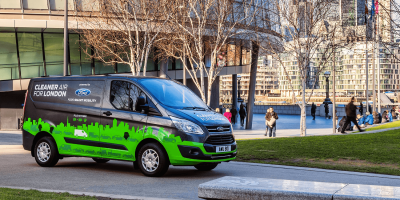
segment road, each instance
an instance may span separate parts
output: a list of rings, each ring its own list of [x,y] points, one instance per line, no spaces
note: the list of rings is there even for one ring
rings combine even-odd
[[[311,181],[345,183],[377,185],[400,186],[400,176],[395,176],[349,172],[285,166],[257,164],[251,164],[239,162],[235,162],[223,163],[214,170],[209,172],[202,172],[198,171],[193,167],[171,167],[164,177],[156,178],[144,177],[139,170],[134,170],[131,162],[114,161],[104,164],[97,164],[90,159],[86,158],[66,158],[60,161],[55,167],[49,168],[38,167],[33,157],[30,156],[30,152],[22,150],[20,133],[16,132],[7,134],[4,131],[0,133],[0,161],[0,186],[29,187],[45,189],[91,192],[124,195],[165,198],[184,199],[197,199],[197,188],[199,184],[218,178],[225,176],[258,177],[265,178]]]

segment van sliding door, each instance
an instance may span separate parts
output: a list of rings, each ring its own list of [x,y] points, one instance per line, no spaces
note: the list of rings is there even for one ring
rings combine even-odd
[[[146,97],[146,95],[135,85],[131,82],[126,80],[107,80],[107,86],[108,90],[104,95],[104,100],[103,102],[101,124],[103,125],[103,129],[101,129],[101,134],[100,141],[109,145],[101,148],[103,158],[126,160],[133,160],[134,158],[136,148],[138,144],[143,138],[144,131],[146,126],[147,115],[141,112],[141,108],[137,104],[138,96]]]

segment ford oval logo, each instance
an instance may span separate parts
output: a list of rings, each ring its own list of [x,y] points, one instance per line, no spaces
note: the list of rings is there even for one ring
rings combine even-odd
[[[77,89],[75,92],[76,95],[79,96],[86,96],[90,95],[91,91],[89,89],[81,88],[82,89]]]
[[[216,130],[220,132],[224,131],[224,128],[222,127],[217,127]]]

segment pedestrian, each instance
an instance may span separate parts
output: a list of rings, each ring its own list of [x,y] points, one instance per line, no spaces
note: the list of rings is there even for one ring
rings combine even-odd
[[[347,131],[348,131],[350,130],[350,126],[352,125],[348,124],[345,128],[344,126],[346,122],[347,118],[346,116],[343,116],[341,120],[340,120],[338,124],[339,128],[338,127],[338,132]]]
[[[361,116],[363,116],[363,105],[361,101],[360,104],[359,111]]]
[[[359,126],[356,120],[356,109],[357,109],[355,105],[354,104],[355,99],[356,98],[352,97],[350,102],[346,106],[345,108],[346,112],[346,121],[344,125],[345,128],[346,126],[352,122],[354,123],[360,132],[363,132]],[[343,129],[342,128],[341,133],[345,133]]]
[[[276,137],[276,120],[278,119],[278,115],[277,114],[271,106],[268,110],[269,110],[266,115],[265,117],[266,121],[267,130],[269,130],[268,133],[268,137]]]
[[[362,128],[366,127],[365,126],[365,117],[362,115],[358,114],[357,116],[358,120],[358,125]]]
[[[325,118],[328,119],[329,110],[329,106],[327,102],[326,102],[324,106],[325,110]]]
[[[388,115],[388,122],[392,122],[393,121],[393,117],[392,112],[389,112]]]
[[[236,124],[237,112],[236,106],[234,106],[231,111],[232,115],[232,124]]]
[[[373,111],[373,119],[374,119],[373,123],[375,124],[379,124],[380,123],[379,120],[379,114],[375,111]]]
[[[242,128],[244,125],[244,120],[246,116],[246,111],[243,104],[241,104],[240,106],[239,113],[240,117],[240,121]]]
[[[230,123],[231,121],[232,115],[229,109],[227,108],[225,113],[223,114],[229,121]]]
[[[265,118],[266,122],[265,123],[266,127],[266,131],[265,136],[269,136],[268,135],[270,131],[270,126],[268,126],[268,123],[267,116],[269,116],[270,108],[268,108],[266,113]]]
[[[366,112],[366,118],[365,125],[372,125],[374,120],[373,117],[372,113],[371,115],[370,112]]]
[[[223,114],[223,107],[221,106],[220,110],[219,108],[219,113],[222,114]]]
[[[368,105],[368,110],[371,114],[373,112],[372,109],[371,105]]]
[[[316,106],[314,103],[315,102],[312,102],[311,109],[311,114],[313,118],[313,120],[315,120]]]
[[[391,110],[391,114],[393,119],[397,119],[396,110],[394,105]]]
[[[382,113],[382,123],[386,123],[387,121],[387,114],[388,114],[386,110]]]

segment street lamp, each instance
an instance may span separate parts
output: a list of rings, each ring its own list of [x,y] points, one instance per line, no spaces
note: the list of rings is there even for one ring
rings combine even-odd
[[[241,99],[240,94],[240,85],[241,75],[237,75],[238,87],[238,100],[236,101],[241,102],[243,102],[243,99]]]
[[[326,97],[324,102],[322,103],[325,104],[332,104],[332,103],[329,98],[329,77],[331,73],[329,72],[331,71],[326,71],[324,74],[324,75],[326,79]]]

